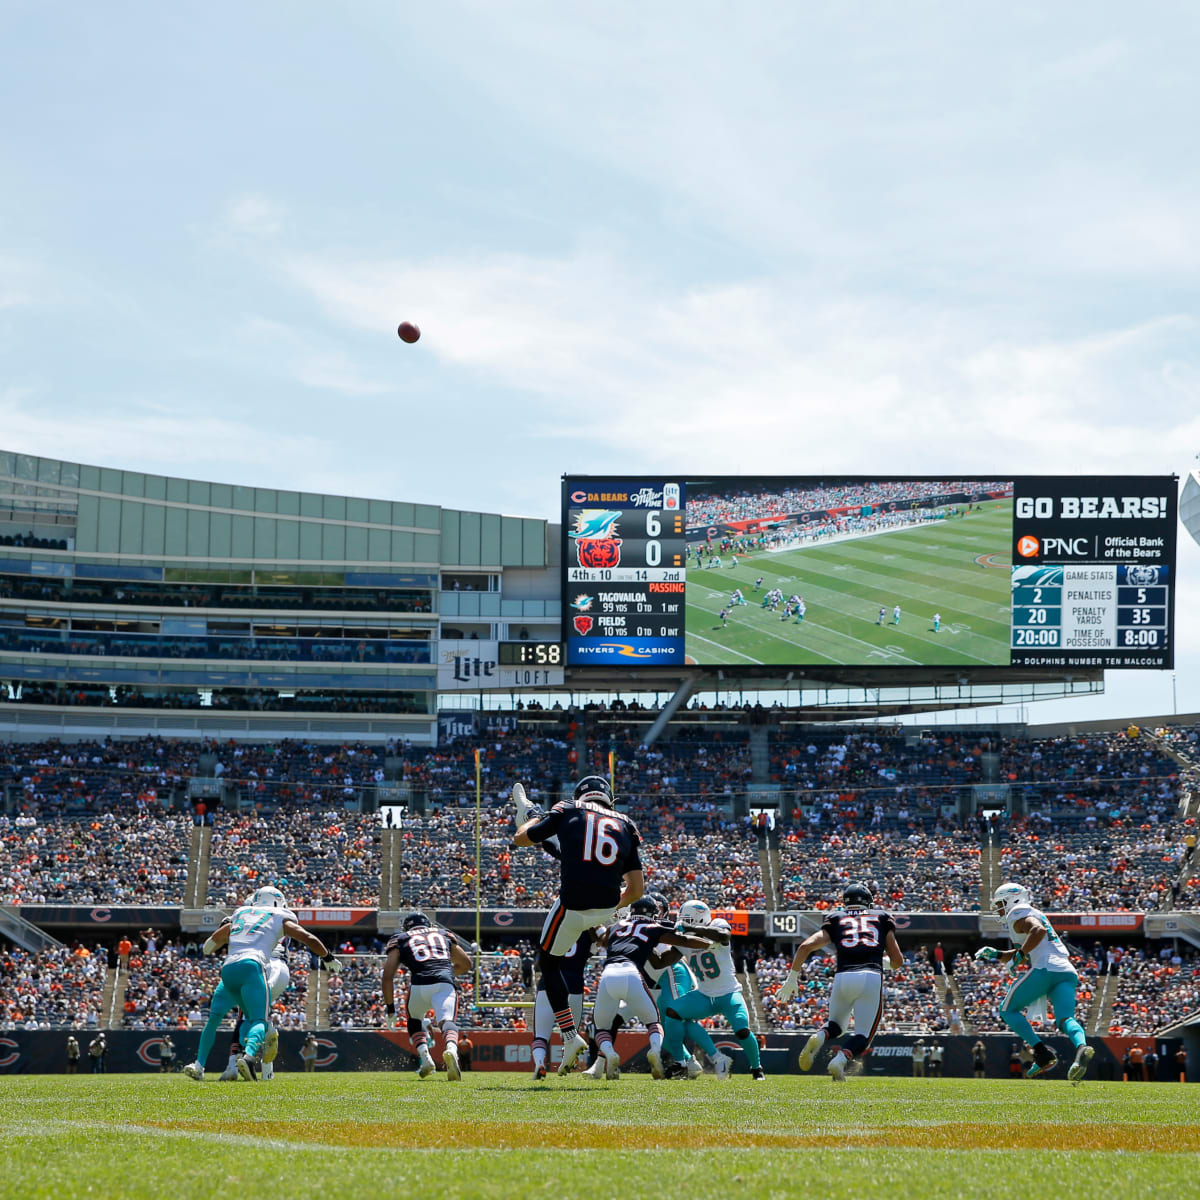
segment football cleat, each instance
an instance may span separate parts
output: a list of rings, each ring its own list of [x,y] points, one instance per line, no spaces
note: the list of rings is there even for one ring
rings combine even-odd
[[[427,1048],[422,1047],[419,1056],[419,1065],[417,1070],[418,1078],[423,1079],[427,1078],[435,1072],[436,1068],[432,1058]]]
[[[238,1058],[237,1066],[239,1079],[243,1081],[257,1082],[259,1069],[261,1069],[262,1061],[260,1057],[244,1054]]]
[[[512,799],[515,811],[515,818],[518,829],[532,818],[534,806],[527,798],[523,784],[515,783],[512,789]]]
[[[722,1052],[717,1052],[713,1057],[713,1061],[714,1069],[717,1080],[724,1081],[730,1079],[732,1064],[732,1059]]]
[[[1085,1044],[1078,1049],[1074,1060],[1067,1073],[1068,1080],[1074,1083],[1081,1082],[1086,1075],[1088,1066],[1095,1052],[1093,1048]]]
[[[1035,1061],[1025,1070],[1025,1077],[1033,1078],[1050,1073],[1058,1064],[1058,1059],[1054,1052],[1044,1043],[1040,1043],[1034,1047]]]
[[[274,1076],[274,1068],[273,1064],[264,1060],[260,1080],[262,1082],[268,1082],[273,1080]]]
[[[265,1038],[262,1060],[264,1064],[273,1064],[277,1056],[279,1043],[279,1034],[276,1029],[270,1028]]]
[[[751,1074],[753,1080],[757,1082],[765,1081],[765,1073],[762,1067],[760,1066],[752,1069]]]
[[[189,1078],[197,1082],[204,1082],[204,1070],[198,1062],[194,1061],[184,1066],[183,1073]]]
[[[818,1035],[814,1034],[810,1036],[801,1052],[799,1059],[800,1069],[805,1072],[810,1070],[822,1043]]]
[[[532,1075],[533,1080],[538,1082],[543,1081],[547,1078],[547,1071],[544,1063],[538,1063],[534,1068]]]
[[[661,1080],[665,1078],[665,1073],[663,1067],[661,1053],[654,1050],[649,1050],[647,1054],[647,1062],[649,1063],[652,1077],[657,1080]]]
[[[453,1045],[448,1045],[443,1053],[443,1061],[447,1074],[447,1080],[451,1082],[461,1080],[461,1069],[458,1057],[457,1048]]]
[[[835,1055],[828,1065],[828,1072],[835,1083],[845,1082],[846,1076],[846,1060],[840,1053]]]
[[[601,1056],[605,1064],[605,1079],[611,1081],[616,1081],[620,1079],[620,1058],[614,1051],[611,1056],[606,1054]]]
[[[687,1060],[686,1065],[687,1080],[693,1080],[699,1077],[703,1073],[703,1069],[697,1058],[693,1057]]]
[[[593,1080],[599,1080],[605,1077],[606,1060],[603,1055],[597,1055],[596,1061],[592,1065],[582,1072],[584,1076]]]
[[[849,1063],[845,1072],[847,1077],[855,1077],[863,1074],[864,1068],[862,1060],[856,1058]]]
[[[587,1051],[586,1041],[577,1031],[573,1038],[563,1047],[563,1056],[557,1071],[558,1076],[566,1076],[574,1066],[580,1054]]]

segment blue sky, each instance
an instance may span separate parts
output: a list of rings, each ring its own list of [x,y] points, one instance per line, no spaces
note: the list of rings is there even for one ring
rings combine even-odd
[[[1200,13],[1192,3],[985,6],[981,4],[476,4],[46,5],[8,0],[0,8],[6,63],[0,90],[0,408],[4,447],[134,469],[554,517],[561,471],[652,470],[996,474],[1053,471],[1185,472],[1200,448],[1200,165],[1194,56]],[[1200,711],[1200,549],[1181,540],[1179,709]],[[1110,675],[1106,701],[1032,709],[1039,717],[1170,710],[1169,674]],[[405,347],[393,334],[401,318],[423,326],[421,343]]]

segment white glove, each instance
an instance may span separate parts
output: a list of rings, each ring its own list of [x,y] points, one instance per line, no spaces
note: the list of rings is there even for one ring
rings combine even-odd
[[[789,972],[784,983],[777,995],[778,1002],[784,1003],[788,1002],[796,995],[798,990],[799,976],[797,970],[793,968]]]
[[[516,814],[516,823],[518,828],[529,820],[534,807],[526,796],[525,790],[522,784],[516,782],[512,789],[512,798]]]
[[[202,950],[204,955],[209,956],[215,953],[218,948],[214,941],[214,937],[210,936],[203,945]]]
[[[319,969],[326,971],[331,974],[341,974],[343,967],[342,962],[331,953],[320,960]]]

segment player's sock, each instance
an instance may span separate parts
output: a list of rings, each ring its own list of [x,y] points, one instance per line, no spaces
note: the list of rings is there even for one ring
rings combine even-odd
[[[663,1044],[663,1030],[661,1025],[655,1023],[647,1026],[649,1037],[650,1049],[655,1052],[660,1052]]]
[[[760,1051],[757,1038],[751,1030],[740,1030],[735,1032],[735,1037],[741,1045],[752,1070],[761,1066]]]
[[[1086,1035],[1080,1023],[1074,1018],[1067,1018],[1060,1023],[1061,1030],[1067,1034],[1076,1050],[1086,1045]]]
[[[814,1057],[825,1044],[829,1036],[827,1028],[821,1028],[811,1038],[816,1042],[813,1051]]]
[[[447,1047],[452,1046],[457,1047],[460,1039],[460,1031],[455,1023],[448,1021],[442,1024],[442,1029],[445,1041]]]
[[[535,1066],[545,1067],[548,1045],[547,1040],[540,1038],[535,1038],[532,1045],[532,1058]]]

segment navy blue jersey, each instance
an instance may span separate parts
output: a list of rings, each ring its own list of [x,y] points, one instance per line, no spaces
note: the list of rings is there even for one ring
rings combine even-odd
[[[419,927],[394,934],[384,949],[389,954],[394,950],[398,951],[400,965],[409,971],[411,985],[421,985],[454,982],[454,973],[450,950],[456,939],[453,935],[443,930],[431,927]]]
[[[836,971],[872,969],[881,972],[888,932],[895,932],[895,922],[888,913],[877,910],[853,909],[829,914],[822,925],[822,930],[829,935],[836,952]]]
[[[619,921],[609,929],[607,948],[606,965],[626,962],[633,963],[644,974],[648,959],[662,939],[662,934],[670,932],[670,927],[641,916],[632,916]]]
[[[627,816],[599,804],[586,801],[564,800],[554,805],[548,813],[527,830],[528,837],[537,844],[557,835],[561,853],[561,903],[567,910],[614,909],[619,902],[625,873],[642,870],[639,854],[640,835],[634,822]]]

